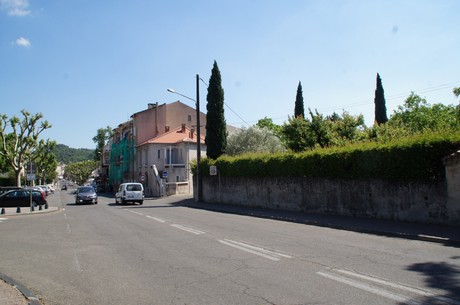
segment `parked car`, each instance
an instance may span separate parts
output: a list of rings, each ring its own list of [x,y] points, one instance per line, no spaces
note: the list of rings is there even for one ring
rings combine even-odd
[[[54,190],[51,190],[53,189],[49,186],[51,185],[39,185],[39,187],[41,187],[45,192],[47,196],[50,194],[52,194]]]
[[[0,195],[9,191],[14,190],[18,190],[23,189],[22,187],[14,186],[3,186],[1,187],[0,188]]]
[[[97,204],[98,202],[98,197],[96,192],[93,187],[89,186],[81,186],[80,188],[79,186],[75,192],[75,204],[86,203]]]
[[[41,193],[44,198],[45,196],[46,198],[47,194],[44,189],[39,186],[27,186],[23,187],[23,189],[28,190],[32,189],[33,191],[37,191]]]
[[[141,183],[137,183],[131,182],[133,183],[123,183],[119,186],[118,191],[115,195],[115,202],[124,204],[128,202],[137,202],[141,205],[143,204],[144,196],[144,189],[142,184]]]
[[[15,189],[17,190],[12,190],[0,195],[0,207],[29,207],[31,203],[30,199],[30,190],[20,189]],[[37,190],[32,190],[32,205],[34,206],[47,204],[47,200],[43,193]]]
[[[37,187],[41,188],[44,192],[46,197],[47,196],[51,193],[50,192],[49,189],[44,185],[38,185]]]

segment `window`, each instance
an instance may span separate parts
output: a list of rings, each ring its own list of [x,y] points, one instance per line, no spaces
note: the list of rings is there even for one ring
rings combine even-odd
[[[166,164],[178,164],[182,163],[181,156],[181,150],[180,150],[176,148],[169,148],[165,150],[166,154]]]
[[[160,159],[161,157],[161,150],[158,150],[157,154],[157,158]]]
[[[190,115],[188,115],[188,122],[191,122],[192,120],[192,116]]]

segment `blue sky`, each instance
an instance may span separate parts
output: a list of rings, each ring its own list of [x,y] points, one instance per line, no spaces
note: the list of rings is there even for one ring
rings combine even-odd
[[[381,75],[389,116],[413,91],[433,103],[458,104],[451,90],[460,86],[460,0],[405,0],[319,1],[229,0],[162,1],[148,0],[53,0],[0,0],[0,114],[19,116],[22,108],[34,113],[41,112],[53,126],[42,136],[74,148],[96,148],[92,138],[100,127],[114,127],[130,118],[131,114],[146,109],[148,103],[168,103],[179,100],[194,107],[193,102],[167,92],[167,87],[194,98],[196,94],[196,73],[208,83],[214,59],[219,64],[225,93],[225,114],[227,123],[238,127],[255,124],[260,118],[269,117],[280,125],[293,115],[297,84],[302,82],[305,109],[316,109],[325,115],[345,110],[354,115],[363,114],[369,126],[375,117],[373,101],[377,73]],[[201,83],[201,109],[206,110],[206,87]]]

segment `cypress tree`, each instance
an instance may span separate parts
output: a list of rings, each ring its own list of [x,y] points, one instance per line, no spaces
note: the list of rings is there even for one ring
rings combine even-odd
[[[226,152],[227,142],[227,136],[226,123],[224,113],[224,91],[221,82],[221,75],[216,61],[215,60],[209,82],[207,97],[206,131],[206,136],[205,143],[207,147],[207,156],[212,159],[216,159]]]
[[[386,111],[386,104],[384,94],[384,90],[383,88],[381,79],[379,74],[377,73],[376,87],[375,94],[374,105],[375,103],[375,123],[379,125],[382,124],[386,123],[388,120]]]
[[[298,86],[297,91],[295,105],[294,117],[296,118],[300,116],[301,116],[304,118],[305,118],[304,109],[304,105],[302,89],[301,83],[300,80]]]

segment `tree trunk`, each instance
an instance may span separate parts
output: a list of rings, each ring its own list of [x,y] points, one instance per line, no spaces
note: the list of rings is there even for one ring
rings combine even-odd
[[[20,187],[21,185],[21,169],[13,171],[15,172],[16,180],[16,186]]]

